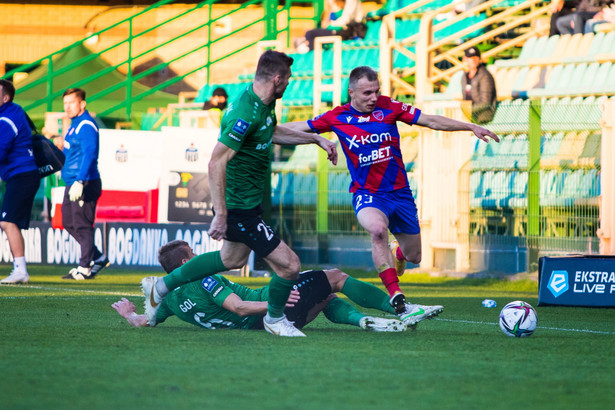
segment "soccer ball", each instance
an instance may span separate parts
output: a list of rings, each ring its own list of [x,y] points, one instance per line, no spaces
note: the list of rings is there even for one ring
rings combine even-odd
[[[523,301],[513,301],[504,306],[500,313],[499,320],[500,327],[503,333],[511,337],[526,337],[532,335],[537,326],[537,314],[533,307],[529,304]]]

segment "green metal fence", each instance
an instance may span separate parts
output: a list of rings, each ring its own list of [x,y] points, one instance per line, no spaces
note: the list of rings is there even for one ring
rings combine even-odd
[[[539,255],[578,253],[597,253],[599,246],[597,231],[599,224],[601,141],[600,119],[602,115],[602,105],[607,96],[598,97],[556,98],[537,100],[514,100],[501,103],[491,124],[487,126],[503,137],[500,144],[477,144],[470,165],[470,242],[473,249],[514,248],[526,248],[529,255],[529,269],[534,270]]]
[[[275,39],[285,36],[286,41],[290,42],[290,21],[306,19],[292,16],[290,11],[295,1],[261,0],[248,0],[230,11],[214,15],[214,6],[219,0],[202,1],[189,7],[173,16],[151,25],[140,31],[135,30],[135,21],[156,20],[155,11],[161,7],[178,2],[174,0],[161,0],[128,18],[100,30],[79,41],[31,63],[7,72],[3,78],[11,78],[15,72],[29,71],[41,65],[47,65],[47,75],[18,89],[16,98],[32,89],[45,85],[44,90],[35,100],[23,106],[26,112],[41,107],[48,111],[57,110],[59,98],[65,89],[71,87],[88,87],[110,72],[123,68],[126,73],[126,77],[107,88],[88,95],[88,101],[92,103],[120,90],[124,91],[123,98],[115,104],[96,114],[101,117],[110,116],[130,119],[136,103],[202,69],[207,69],[207,82],[209,83],[211,70],[222,61],[256,45],[259,41]],[[96,38],[118,28],[127,29],[127,38],[60,68],[56,68],[54,64],[59,56],[83,45],[90,39]],[[137,94],[134,90],[134,83],[153,73],[166,69],[169,65],[201,52],[206,53],[206,58],[181,73]],[[156,56],[156,50],[169,46],[184,50],[173,57],[135,75],[133,71],[136,62]],[[136,47],[137,42],[157,30],[162,30],[177,22],[181,22],[184,31],[150,47]],[[123,55],[117,64],[83,75],[77,69],[97,58],[112,53]],[[218,35],[212,31],[216,24],[229,17],[233,19],[234,28],[228,34]],[[243,11],[251,7],[261,12],[260,16],[248,19],[236,17]],[[204,11],[206,15],[199,24],[184,24],[185,18]],[[69,84],[58,85],[57,77],[72,73],[78,73]],[[261,27],[259,34],[252,36],[247,40],[239,35],[254,27]],[[318,21],[324,0],[315,1],[313,20]],[[224,50],[215,54],[211,50],[224,42]],[[228,46],[228,39],[243,39],[232,42],[232,46]],[[193,45],[185,49],[186,39]],[[182,41],[182,47],[177,46]]]

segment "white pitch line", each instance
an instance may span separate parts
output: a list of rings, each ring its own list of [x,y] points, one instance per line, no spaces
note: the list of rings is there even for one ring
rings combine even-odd
[[[65,288],[57,288],[44,286],[24,285],[17,285],[21,288],[36,289],[41,289],[55,291],[65,292],[86,293],[102,295],[107,295],[130,296],[143,296],[143,294],[128,293],[122,292],[118,292],[102,291],[85,289]]]
[[[537,329],[542,329],[562,331],[576,332],[598,334],[602,334],[611,335],[615,334],[615,332],[604,331],[600,331],[585,329],[572,329],[564,328],[548,327],[544,327],[538,326]],[[490,325],[498,325],[498,323],[488,322],[475,321],[465,320],[447,319],[443,318],[435,318],[435,320],[442,321],[461,323],[477,324]]]

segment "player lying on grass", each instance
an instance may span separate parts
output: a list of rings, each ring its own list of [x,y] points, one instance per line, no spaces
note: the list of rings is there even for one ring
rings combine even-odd
[[[311,321],[322,311],[332,323],[355,325],[369,331],[390,332],[404,331],[407,327],[398,319],[371,317],[359,312],[350,304],[333,294],[340,291],[361,307],[377,309],[393,314],[394,312],[385,293],[373,285],[354,279],[338,269],[302,272],[287,302],[285,313],[297,328],[301,328]],[[155,325],[174,315],[183,321],[210,329],[227,328],[250,329],[263,329],[263,317],[267,312],[268,286],[257,289],[252,289],[232,282],[221,275],[213,275],[202,280],[182,285],[169,293],[161,303],[156,315]],[[187,242],[177,240],[160,247],[159,260],[166,272],[170,272],[196,256]],[[111,306],[132,325],[138,327],[149,326],[150,322],[146,315],[138,315],[133,303],[124,298]]]

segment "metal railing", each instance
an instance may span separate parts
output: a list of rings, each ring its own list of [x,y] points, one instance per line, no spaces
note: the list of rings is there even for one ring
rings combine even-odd
[[[22,87],[18,87],[17,95],[42,84],[46,84],[46,92],[40,99],[24,106],[26,111],[43,105],[47,111],[52,111],[53,103],[65,90],[55,90],[54,81],[57,77],[110,52],[126,53],[118,63],[74,81],[69,87],[83,87],[122,67],[126,68],[126,78],[107,89],[88,96],[88,103],[102,98],[117,90],[125,89],[125,100],[96,114],[100,117],[112,115],[127,118],[131,118],[133,104],[201,70],[207,69],[206,82],[210,82],[210,73],[213,66],[228,58],[254,46],[263,40],[272,40],[284,35],[290,43],[290,24],[292,20],[301,20],[305,18],[291,16],[290,9],[295,1],[287,1],[281,6],[279,0],[249,0],[239,5],[234,9],[216,16],[212,15],[213,7],[219,0],[203,1],[139,32],[135,31],[135,20],[139,18],[147,18],[149,14],[162,7],[176,2],[176,0],[161,0],[131,16],[94,33],[72,44],[31,63],[16,68],[6,73],[2,78],[9,78],[18,72],[28,71],[43,64],[47,65],[47,75]],[[92,53],[58,69],[54,68],[54,61],[61,55],[72,49],[82,46],[88,41],[120,27],[127,26],[128,36],[98,52]],[[136,95],[132,93],[134,83],[147,76],[169,67],[169,65],[203,50],[206,51],[207,60],[190,67],[174,77],[168,79]],[[202,9],[207,9],[207,18],[202,23],[183,28],[182,32],[141,51],[135,51],[135,41],[157,30],[167,28],[171,24]],[[159,63],[137,74],[132,71],[136,61],[148,56],[155,56],[155,52],[163,47],[178,44],[177,42],[186,39],[194,40],[194,45],[174,57]],[[240,24],[228,33],[214,37],[212,30],[219,21],[235,16],[251,7],[261,11],[261,15],[246,20],[243,15],[235,20]],[[263,26],[260,34],[247,41],[238,41],[233,43],[233,47],[224,50],[219,57],[212,57],[212,48],[225,40],[238,38],[237,34],[257,26]],[[322,10],[323,0],[316,1],[315,12]],[[205,39],[194,34],[201,30],[206,30]],[[319,19],[315,13],[313,20]]]

